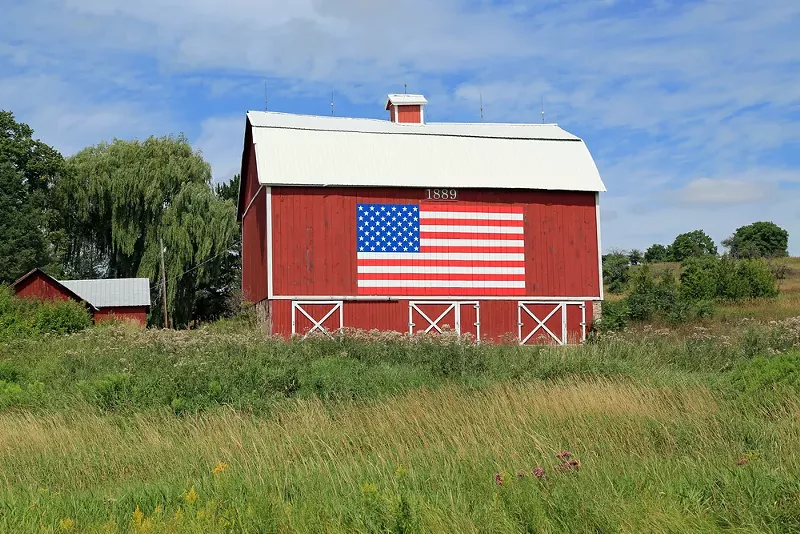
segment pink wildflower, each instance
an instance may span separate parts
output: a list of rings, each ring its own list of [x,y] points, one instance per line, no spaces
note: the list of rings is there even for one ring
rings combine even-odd
[[[566,450],[561,452],[556,455],[557,458],[563,460],[567,460],[572,457],[572,453],[570,451]]]
[[[496,485],[501,486],[502,486],[503,482],[503,477],[501,473],[496,473],[495,476],[495,481]]]
[[[545,474],[545,472],[544,468],[538,466],[533,470],[532,474],[537,478],[540,479],[544,478]]]

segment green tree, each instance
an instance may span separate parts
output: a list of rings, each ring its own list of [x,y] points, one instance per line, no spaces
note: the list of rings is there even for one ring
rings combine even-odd
[[[638,265],[642,263],[644,258],[642,252],[637,249],[632,249],[628,254],[628,258],[631,265]]]
[[[672,245],[670,245],[668,252],[672,260],[680,262],[689,257],[697,257],[707,255],[717,255],[717,249],[712,239],[703,230],[696,230],[694,231],[685,233],[678,235]]]
[[[739,227],[732,236],[722,242],[723,246],[729,249],[730,255],[736,258],[768,258],[788,256],[788,231],[771,222],[761,221]]]
[[[644,258],[645,263],[655,263],[671,261],[669,254],[668,248],[663,245],[659,244],[654,244],[649,247],[645,253]]]
[[[195,304],[195,319],[200,321],[205,320],[215,320],[220,318],[234,315],[240,308],[241,302],[241,232],[234,232],[229,247],[209,265],[209,277],[198,285]],[[215,185],[215,193],[219,199],[237,203],[240,184],[240,175],[236,174],[230,181]]]
[[[603,273],[604,283],[608,285],[608,288],[611,293],[622,293],[626,288],[630,278],[630,268],[628,255],[622,252],[616,251],[602,257]]]
[[[41,267],[58,275],[57,259],[58,245],[62,237],[52,219],[53,212],[50,208],[52,201],[51,189],[63,170],[63,159],[60,153],[44,143],[33,138],[33,130],[26,124],[17,122],[11,112],[0,109],[0,283],[12,281],[34,267]]]
[[[117,277],[140,276],[150,278],[154,293],[154,317],[160,317],[160,281],[161,241],[165,250],[168,309],[176,325],[187,325],[194,315],[198,285],[207,282],[213,275],[214,260],[226,252],[236,233],[235,203],[217,196],[211,184],[210,167],[182,135],[157,138],[151,137],[142,142],[115,140],[85,149],[67,160],[67,171],[57,187],[57,197],[64,207],[62,222],[70,231],[65,254],[65,267],[72,272],[88,271],[102,276]]]
[[[18,172],[8,161],[0,161],[0,223],[0,284],[11,283],[24,273],[49,261],[48,249],[41,226],[42,213],[25,183],[22,173]]]

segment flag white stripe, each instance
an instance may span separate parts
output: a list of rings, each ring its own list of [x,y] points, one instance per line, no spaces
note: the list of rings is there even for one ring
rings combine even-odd
[[[525,289],[525,281],[460,281],[438,280],[358,280],[358,287],[371,288],[399,287],[401,288],[410,287],[451,288],[512,288]]]
[[[423,224],[419,227],[421,232],[465,233],[484,233],[507,234],[523,234],[524,230],[522,226],[480,226],[458,225],[427,225]]]
[[[454,246],[452,247],[464,246],[483,247],[481,246],[496,247],[524,247],[524,240],[493,240],[470,239],[420,239],[420,247],[431,246],[429,247],[442,246]]]
[[[412,265],[406,266],[358,266],[358,273],[376,273],[387,274],[391,273],[402,274],[476,274],[524,275],[525,271],[524,267],[493,267],[425,266],[421,265],[417,266]]]
[[[432,261],[462,260],[481,261],[525,261],[525,255],[522,253],[395,253],[373,252],[357,252],[357,259],[372,260],[409,260]]]
[[[425,219],[452,219],[475,220],[480,220],[517,221],[524,221],[523,213],[487,213],[465,212],[447,212],[425,211],[420,210],[419,216],[421,221]]]

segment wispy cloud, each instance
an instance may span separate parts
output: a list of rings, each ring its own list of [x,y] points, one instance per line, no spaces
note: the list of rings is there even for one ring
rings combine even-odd
[[[383,117],[382,100],[387,92],[401,90],[403,83],[429,96],[431,120],[476,120],[482,98],[486,121],[540,122],[543,97],[547,122],[556,122],[585,139],[595,156],[609,192],[603,196],[605,245],[644,248],[650,241],[669,241],[676,233],[701,227],[722,239],[741,224],[769,216],[798,237],[800,228],[796,207],[781,193],[783,184],[797,181],[800,163],[800,105],[800,52],[795,29],[800,26],[800,2],[777,0],[758,4],[748,0],[555,1],[411,0],[404,2],[345,0],[252,0],[179,2],[175,0],[39,0],[32,2],[13,1],[4,12],[4,35],[0,39],[0,106],[12,109],[44,138],[68,153],[103,139],[185,131],[211,161],[216,179],[224,178],[239,166],[244,109],[263,107],[263,82],[267,79],[272,109],[326,114],[330,92],[335,89],[339,113]],[[800,254],[800,239],[791,237],[790,248]]]

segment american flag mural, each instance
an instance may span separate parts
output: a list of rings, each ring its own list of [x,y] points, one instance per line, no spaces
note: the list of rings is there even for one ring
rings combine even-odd
[[[522,207],[473,204],[465,205],[445,203],[415,204],[375,204],[359,203],[356,208],[358,289],[360,294],[385,295],[483,295],[487,296],[524,295],[526,284],[525,272],[524,221]]]

